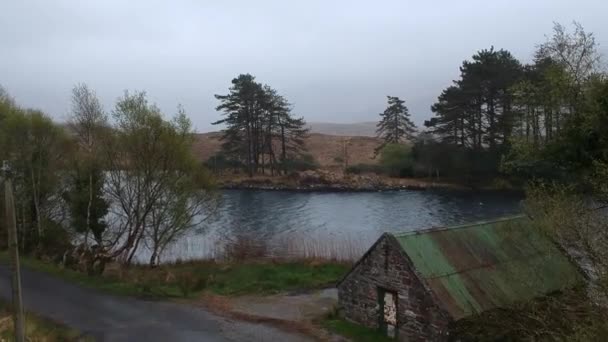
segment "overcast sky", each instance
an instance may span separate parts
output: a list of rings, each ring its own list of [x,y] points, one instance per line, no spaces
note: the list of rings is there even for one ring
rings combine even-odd
[[[458,65],[477,51],[492,46],[508,49],[521,61],[529,61],[535,47],[551,32],[554,21],[568,24],[573,20],[581,22],[587,31],[593,31],[604,55],[608,46],[608,0],[516,0],[505,1],[473,0],[317,1],[201,1],[105,0],[101,1],[61,0],[0,0],[0,82],[22,106],[41,108],[57,119],[64,119],[69,110],[70,91],[75,83],[84,82],[96,91],[108,112],[125,89],[147,91],[149,98],[168,114],[173,114],[178,103],[183,104],[198,129],[205,132],[214,128],[209,123],[219,118],[213,94],[227,92],[231,79],[240,73],[252,73],[261,82],[271,85],[292,102],[296,113],[311,121],[338,122],[374,121],[385,105],[386,95],[398,96],[405,100],[415,120],[419,124],[431,115],[430,106],[442,90],[458,77]]]

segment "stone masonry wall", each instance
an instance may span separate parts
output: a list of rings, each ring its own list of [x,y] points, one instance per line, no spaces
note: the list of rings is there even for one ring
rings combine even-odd
[[[447,328],[449,320],[445,314],[434,302],[433,298],[417,277],[395,238],[385,234],[351,272],[338,287],[339,295],[339,304],[343,314],[346,319],[376,330],[379,326],[380,308],[378,298],[378,287],[395,292],[398,296],[397,323],[398,337],[399,341],[442,341],[447,340]]]

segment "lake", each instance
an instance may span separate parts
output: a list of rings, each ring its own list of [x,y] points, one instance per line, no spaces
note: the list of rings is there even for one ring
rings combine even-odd
[[[221,194],[220,210],[203,225],[168,248],[163,257],[163,262],[180,260],[211,258],[218,258],[225,254],[227,246],[249,249],[263,250],[263,254],[273,256],[316,257],[356,260],[383,232],[399,232],[460,224],[496,218],[521,213],[521,195],[491,192],[449,191],[428,190],[423,191],[349,192],[334,193],[242,190],[224,190]],[[143,250],[137,258],[143,262],[147,262],[147,253]]]

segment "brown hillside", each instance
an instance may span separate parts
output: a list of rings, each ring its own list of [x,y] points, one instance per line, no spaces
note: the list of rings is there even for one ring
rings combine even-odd
[[[312,132],[328,135],[343,136],[358,136],[375,137],[376,135],[377,122],[368,122],[346,123],[311,122],[306,123]]]
[[[338,136],[315,133],[311,133],[305,142],[306,147],[308,151],[322,167],[327,168],[342,166],[345,157],[344,148],[346,145],[346,152],[347,160],[349,165],[362,164],[372,164],[377,163],[377,159],[373,158],[374,154],[374,150],[379,144],[379,140],[373,137],[355,136]],[[197,156],[202,160],[206,160],[220,149],[221,142],[219,139],[221,135],[218,131],[209,133],[197,134],[194,146]]]

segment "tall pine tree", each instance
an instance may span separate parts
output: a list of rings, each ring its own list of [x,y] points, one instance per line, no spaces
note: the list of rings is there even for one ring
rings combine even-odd
[[[243,74],[232,80],[232,86],[228,95],[214,95],[221,103],[216,109],[223,112],[224,118],[212,124],[226,124],[222,137],[222,153],[230,159],[242,162],[245,166],[250,177],[256,173],[265,173],[267,169],[273,174],[280,170],[285,171],[286,160],[297,158],[304,150],[304,138],[307,133],[304,119],[293,117],[291,110],[291,106],[287,100],[268,85],[263,85],[255,81],[255,77],[249,74]]]
[[[416,130],[416,126],[411,120],[408,109],[405,105],[405,102],[397,97],[387,96],[388,100],[388,106],[383,113],[380,113],[381,120],[377,125],[377,136],[383,140],[382,144],[376,149],[376,153],[388,144],[397,144],[402,143],[408,140],[413,140]]]
[[[446,146],[446,150],[459,151],[462,160],[458,160],[467,176],[497,173],[501,156],[508,147],[509,138],[517,121],[518,115],[514,103],[513,88],[522,77],[522,65],[506,50],[495,50],[494,47],[477,52],[470,61],[465,61],[460,68],[461,76],[453,85],[445,89],[431,108],[436,116],[425,122],[425,126]]]

